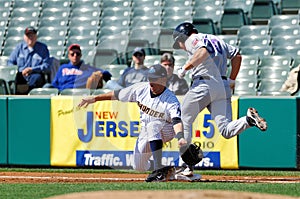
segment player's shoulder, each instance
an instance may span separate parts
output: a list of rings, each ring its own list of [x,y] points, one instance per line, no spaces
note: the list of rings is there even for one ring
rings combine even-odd
[[[170,89],[166,88],[164,92],[164,95],[167,100],[171,102],[179,102],[178,98],[177,97],[174,93],[174,91],[173,93]]]

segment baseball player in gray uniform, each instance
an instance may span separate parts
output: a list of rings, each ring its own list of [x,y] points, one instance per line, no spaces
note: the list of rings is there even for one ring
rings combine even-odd
[[[207,107],[215,121],[221,135],[225,138],[229,139],[239,134],[251,126],[256,126],[263,132],[267,129],[267,124],[265,120],[261,118],[255,108],[248,108],[247,115],[236,120],[232,121],[231,91],[234,87],[234,82],[239,71],[242,58],[237,48],[226,43],[221,39],[213,35],[199,33],[192,23],[185,22],[180,24],[174,29],[173,36],[174,41],[173,48],[186,51],[189,59],[186,63],[178,72],[179,77],[183,78],[188,70],[192,73],[192,84],[189,90],[185,95],[182,104],[182,119],[184,127],[184,138],[189,144],[191,141],[191,125],[194,121],[199,113],[205,108]],[[227,69],[227,59],[231,60],[232,69],[229,78],[226,77]],[[188,172],[192,172],[192,167],[190,167]]]
[[[124,102],[136,102],[140,110],[140,133],[134,149],[134,158],[133,169],[140,171],[147,171],[150,167],[150,157],[153,156],[154,164],[154,171],[163,168],[161,161],[162,159],[162,151],[163,143],[167,142],[173,139],[177,133],[181,139],[183,136],[183,125],[181,119],[181,115],[180,104],[173,92],[166,88],[167,76],[167,71],[162,65],[158,64],[150,67],[147,76],[149,82],[143,82],[137,83],[125,88],[107,93],[85,98],[80,102],[79,107],[84,107],[97,101],[108,100],[118,100]],[[152,176],[151,181],[164,181],[164,179],[159,179],[163,176],[156,175],[157,179]],[[182,139],[178,144],[180,146],[186,144]]]

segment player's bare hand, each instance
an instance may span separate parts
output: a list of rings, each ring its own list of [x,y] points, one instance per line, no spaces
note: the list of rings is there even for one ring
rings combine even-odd
[[[179,148],[183,147],[183,146],[187,145],[187,141],[183,138],[182,138],[178,140],[178,144]]]
[[[79,102],[78,107],[82,107],[86,108],[89,104],[91,104],[95,102],[95,97],[90,97],[82,99],[80,103]]]

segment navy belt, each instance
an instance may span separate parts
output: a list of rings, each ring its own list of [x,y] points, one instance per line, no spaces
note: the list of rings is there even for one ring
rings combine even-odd
[[[194,78],[193,77],[193,81],[198,80],[210,80],[210,77],[208,76],[198,76]],[[224,80],[227,80],[227,77],[226,76],[222,76],[220,77]]]

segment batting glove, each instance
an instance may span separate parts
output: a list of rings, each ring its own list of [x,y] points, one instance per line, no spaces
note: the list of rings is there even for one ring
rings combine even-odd
[[[178,74],[179,78],[183,79],[187,71],[188,70],[186,70],[182,68],[178,70]]]
[[[233,80],[229,78],[229,80],[228,78],[230,88],[233,89],[235,88],[235,80]]]

